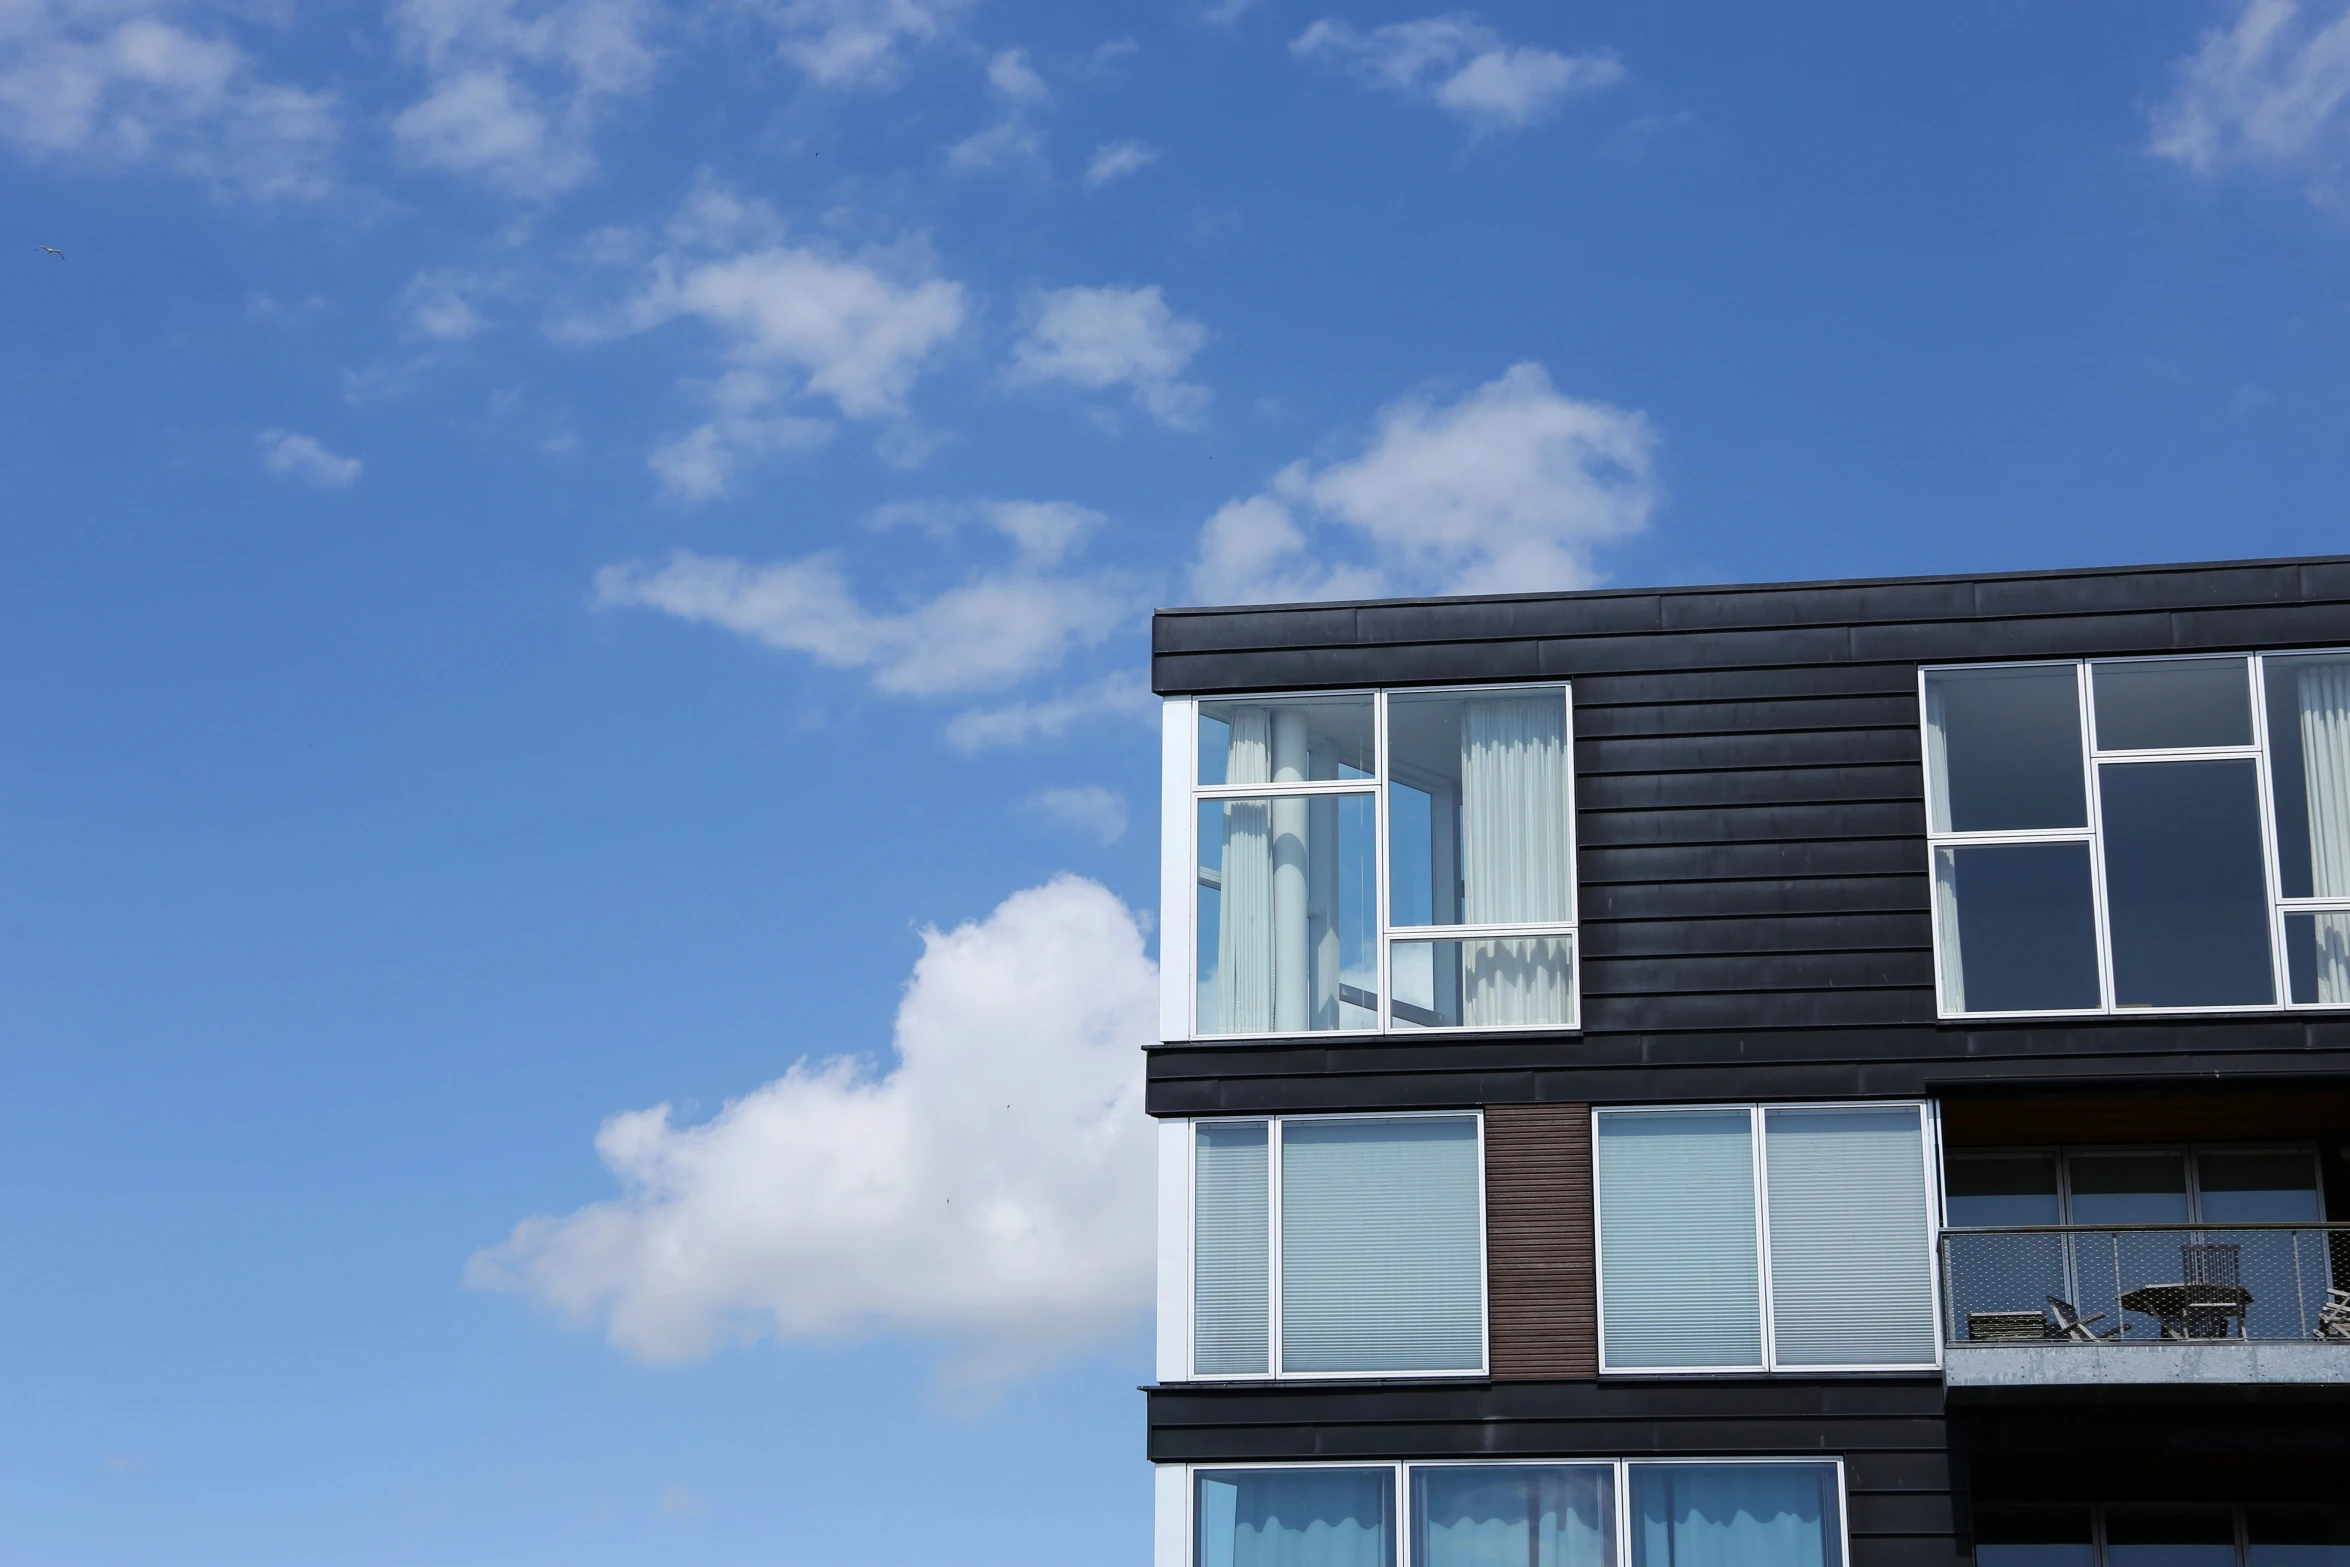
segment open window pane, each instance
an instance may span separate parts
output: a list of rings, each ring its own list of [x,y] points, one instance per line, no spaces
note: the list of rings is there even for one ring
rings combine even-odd
[[[1199,783],[1204,786],[1370,779],[1374,768],[1374,704],[1370,695],[1244,701],[1205,701],[1200,704]]]
[[[2018,845],[1944,847],[1935,852],[1935,895],[1939,929],[1939,962],[1945,1002],[1952,1011],[1983,1012],[2090,1009],[2100,1004],[2090,847],[2085,841]]]
[[[1195,1130],[1194,1372],[1201,1376],[1260,1374],[1269,1370],[1269,1254],[1268,1123],[1201,1123]]]
[[[1803,1464],[1634,1464],[1630,1470],[1633,1567],[1840,1567],[1842,1541],[1834,1466]]]
[[[1534,923],[1572,919],[1571,807],[1564,687],[1491,693],[1392,694],[1388,702],[1391,860],[1390,917],[1394,925]]]
[[[1925,691],[1931,826],[1937,833],[2086,827],[2086,795],[2082,772],[2077,680],[2073,665],[1938,671],[1926,676]]]
[[[2109,925],[2117,1005],[2128,1007],[2273,1004],[2275,997],[2257,771],[2252,760],[2104,765],[2100,772]]]
[[[1607,1367],[1613,1369],[1761,1366],[1760,1281],[1750,1114],[1746,1110],[1609,1113],[1597,1118],[1603,1340]]]
[[[1194,1567],[1394,1567],[1393,1472],[1387,1468],[1324,1468],[1283,1470],[1205,1470],[1196,1473]]]
[[[1857,1106],[1764,1111],[1774,1359],[1779,1365],[1929,1365],[1936,1359],[1934,1301],[1921,1111],[1915,1106]]]
[[[2232,657],[2149,660],[2098,664],[2091,668],[2097,742],[2099,750],[2137,750],[2250,745],[2253,740],[2247,659]]]
[[[1303,1119],[1284,1122],[1281,1164],[1281,1369],[1286,1372],[1475,1371],[1483,1364],[1482,1214],[1476,1122],[1465,1116],[1389,1119]]]
[[[1397,942],[1390,947],[1391,1018],[1397,1028],[1569,1025],[1573,1021],[1572,940],[1564,936]]]
[[[1350,794],[1200,801],[1197,918],[1199,1032],[1206,1034],[1377,1028],[1378,1016],[1374,915],[1376,892],[1374,795]]]
[[[2264,662],[2281,893],[2287,898],[2350,897],[2350,656],[2270,658]]]
[[[2087,1507],[1976,1510],[1975,1517],[1976,1567],[2095,1567],[2096,1557],[2091,1513]]]
[[[1421,1467],[1412,1471],[1412,1521],[1415,1567],[1613,1567],[1615,1556],[1613,1469],[1602,1465],[1528,1465]]]

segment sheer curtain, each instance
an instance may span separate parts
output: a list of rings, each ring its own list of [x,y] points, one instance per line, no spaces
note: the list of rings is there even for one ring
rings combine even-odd
[[[2319,897],[2350,897],[2350,660],[2303,663],[2298,670],[2298,694],[2313,878],[2312,893]],[[2318,999],[2326,1003],[2350,1002],[2350,913],[2321,913],[2315,916]]]
[[[1825,1466],[1783,1464],[1779,1465],[1641,1465],[1633,1467],[1633,1567],[1838,1567],[1840,1536],[1832,1500],[1833,1470]]]
[[[1611,1516],[1612,1474],[1608,1469],[1526,1466],[1453,1468],[1448,1466],[1414,1470],[1416,1567],[1612,1567],[1614,1539]]]
[[[1217,937],[1218,1013],[1215,1032],[1262,1032],[1271,1026],[1273,998],[1273,871],[1271,806],[1267,801],[1228,800],[1224,803],[1220,911]],[[1265,707],[1242,707],[1231,712],[1227,781],[1236,784],[1259,784],[1271,781],[1271,712]]]
[[[1563,920],[1572,918],[1567,816],[1567,759],[1564,706],[1556,693],[1471,700],[1463,705],[1461,767],[1461,839],[1464,923],[1489,924]],[[1568,1016],[1571,962],[1564,942],[1491,939],[1463,943],[1464,1021],[1471,1026],[1554,1021]]]
[[[1207,1472],[1199,1475],[1197,1567],[1393,1567],[1391,1515],[1391,1470],[1326,1469],[1295,1471],[1272,1470]]]

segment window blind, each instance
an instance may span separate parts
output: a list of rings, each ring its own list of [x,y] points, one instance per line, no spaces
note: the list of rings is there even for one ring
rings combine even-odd
[[[1933,1295],[1920,1111],[1916,1106],[1765,1109],[1764,1126],[1774,1359],[1779,1365],[1931,1365],[1935,1357]]]
[[[1610,1369],[1762,1365],[1759,1259],[1755,1220],[1751,1114],[1742,1109],[1603,1114],[1597,1119],[1604,1362]]]
[[[1282,1127],[1281,1369],[1286,1372],[1474,1371],[1483,1368],[1482,1222],[1475,1119],[1443,1118],[1292,1120]]]
[[[1268,1123],[1200,1123],[1195,1142],[1194,1373],[1201,1376],[1265,1373],[1269,1368],[1269,1254]]]

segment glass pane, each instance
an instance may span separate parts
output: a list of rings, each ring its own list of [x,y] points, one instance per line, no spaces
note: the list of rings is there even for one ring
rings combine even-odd
[[[1927,676],[1925,685],[1929,779],[1933,830],[1958,832],[2086,826],[2087,812],[2081,761],[2077,679],[2073,665],[1940,671]]]
[[[1602,1333],[1606,1366],[1613,1370],[1652,1367],[1761,1366],[1762,1352],[1751,1120],[1746,1110],[1613,1113],[1598,1118]]]
[[[1370,778],[1374,767],[1372,697],[1362,696],[1286,698],[1268,701],[1204,701],[1200,704],[1199,783],[1206,786]]]
[[[2318,1223],[2324,1218],[2314,1157],[2306,1149],[2200,1152],[2195,1160],[2201,1221],[2241,1223]]]
[[[1199,1124],[1195,1132],[1194,1372],[1201,1376],[1265,1373],[1269,1368],[1269,1243],[1270,1213],[1267,1166],[1268,1128],[1265,1122]]]
[[[1497,1465],[1421,1468],[1412,1470],[1414,1547],[1412,1558],[1417,1567],[1614,1567],[1613,1474],[1608,1466]]]
[[[2068,1162],[2072,1193],[2070,1222],[2077,1225],[2184,1224],[2189,1218],[2184,1155],[2174,1153],[2074,1154]]]
[[[1764,1114],[1774,1358],[1779,1365],[1921,1365],[1935,1360],[1934,1290],[1921,1116],[1915,1106],[1855,1106],[1811,1109],[1769,1109]]]
[[[2253,740],[2247,660],[2235,657],[2103,663],[2091,667],[2097,741],[2100,750],[2158,749],[2250,745]]]
[[[2264,667],[2281,889],[2285,897],[2350,897],[2350,656],[2325,656],[2266,659]]]
[[[1391,855],[1391,918],[1394,925],[1532,923],[1572,919],[1571,801],[1564,687],[1480,694],[1392,694],[1388,703]]]
[[[1571,938],[1543,937],[1396,942],[1390,948],[1391,1017],[1398,1028],[1491,1027],[1536,1025],[1569,1026],[1573,1021],[1573,979]]]
[[[2350,1512],[2339,1508],[2254,1508],[2248,1513],[2249,1567],[2350,1567]]]
[[[2299,1004],[2333,1005],[2350,1004],[2350,911],[2285,915],[2285,939],[2292,1000]]]
[[[2063,1293],[2083,1315],[2104,1314],[2092,1329],[2100,1333],[2120,1328],[2129,1339],[2159,1337],[2163,1323],[2153,1314],[2124,1308],[2122,1298],[2145,1286],[2180,1283],[2187,1276],[2181,1245],[2193,1242],[2192,1234],[2121,1230],[2070,1237],[2074,1289]],[[2068,1161],[2070,1192],[2069,1223],[2082,1226],[2183,1224],[2189,1216],[2184,1155],[2172,1153],[2073,1154]]]
[[[1195,1517],[1195,1567],[1393,1567],[1392,1470],[1385,1468],[1318,1468],[1286,1470],[1207,1470],[1196,1474]]]
[[[1827,1465],[1635,1464],[1630,1469],[1633,1567],[1839,1567],[1841,1539],[1835,1469]]]
[[[2102,766],[2100,772],[2109,925],[2117,1004],[2123,1007],[2270,1004],[2275,998],[2256,765],[2245,760]]]
[[[1375,797],[1361,794],[1200,801],[1197,919],[1198,1028],[1202,1035],[1377,1028],[1375,921]]]
[[[1975,1514],[1976,1567],[2095,1567],[2095,1553],[2089,1508],[1978,1509]]]
[[[1952,1154],[1947,1161],[1946,1180],[1947,1223],[1956,1227],[1991,1226],[2056,1225],[2062,1222],[2055,1156],[2042,1154]]]
[[[2114,1509],[2106,1513],[2107,1567],[2237,1567],[2233,1514],[2223,1509]]]
[[[1482,1212],[1476,1122],[1470,1117],[1384,1119],[1294,1119],[1282,1124],[1281,1369],[1288,1372],[1475,1371],[1483,1364]]]
[[[1935,876],[1942,990],[1953,1009],[1971,1012],[2030,1011],[2096,1008],[2100,1003],[2090,850],[2085,842],[1946,848],[1935,851]]]

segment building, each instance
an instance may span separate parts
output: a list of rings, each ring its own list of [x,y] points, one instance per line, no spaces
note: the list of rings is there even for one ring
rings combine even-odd
[[[1165,700],[1162,1041],[1147,1064],[1161,1157],[1158,1366],[1147,1400],[1161,1567],[1944,1567],[2343,1567],[2350,1537],[2350,1225],[2350,1119],[2350,558],[2109,570],[1162,612],[1154,621],[1154,687]]]

